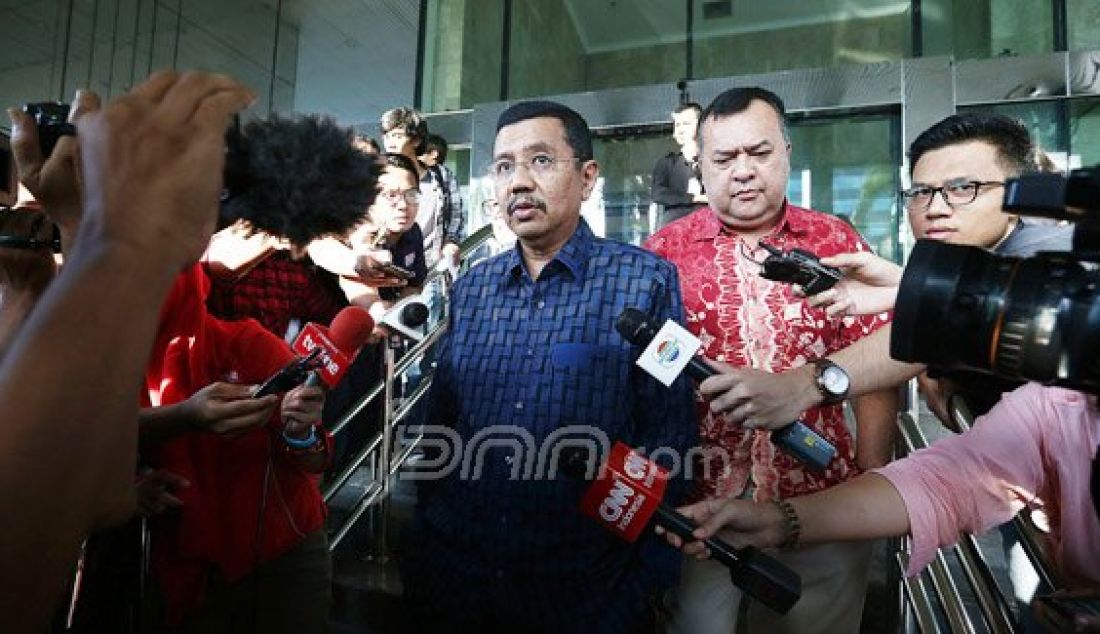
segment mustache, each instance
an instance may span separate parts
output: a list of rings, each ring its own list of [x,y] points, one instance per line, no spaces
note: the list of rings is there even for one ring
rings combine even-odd
[[[531,194],[520,194],[510,198],[508,202],[507,209],[508,215],[512,215],[516,207],[521,204],[533,206],[544,212],[546,211],[546,205],[545,201]]]

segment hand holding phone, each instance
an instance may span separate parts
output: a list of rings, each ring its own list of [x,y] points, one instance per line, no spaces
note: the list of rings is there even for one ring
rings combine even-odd
[[[829,289],[842,279],[843,275],[839,269],[821,264],[816,255],[808,251],[795,248],[786,252],[762,241],[758,244],[770,254],[763,262],[761,276],[766,279],[799,285],[808,297]]]

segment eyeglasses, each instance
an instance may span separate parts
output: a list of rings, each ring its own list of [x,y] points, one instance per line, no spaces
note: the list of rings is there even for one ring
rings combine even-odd
[[[975,200],[983,187],[1004,186],[1004,181],[971,181],[960,180],[949,182],[940,187],[919,186],[900,191],[906,207],[912,210],[922,211],[930,207],[936,194],[940,194],[947,205],[952,208],[971,203]]]
[[[391,204],[395,204],[403,199],[409,205],[415,205],[419,203],[421,195],[419,189],[411,189],[403,191],[380,191],[378,195]]]
[[[556,158],[546,154],[536,154],[518,162],[513,159],[498,159],[490,165],[488,176],[498,183],[505,183],[510,181],[515,175],[518,165],[524,165],[535,177],[546,177],[556,172],[558,165],[571,162],[584,160],[576,157]]]

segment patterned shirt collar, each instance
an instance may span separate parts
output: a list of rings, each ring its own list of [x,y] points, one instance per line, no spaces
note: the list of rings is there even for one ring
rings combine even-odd
[[[788,233],[798,236],[807,235],[812,229],[813,219],[805,209],[795,206],[784,200],[783,213],[778,223],[764,238]],[[708,206],[698,212],[695,217],[696,226],[692,228],[691,233],[695,241],[712,241],[727,231],[722,223],[712,208]],[[736,232],[728,231],[729,236]]]
[[[579,221],[575,232],[546,266],[544,270],[553,271],[560,268],[569,272],[574,279],[582,279],[585,273],[587,264],[595,237],[583,216]],[[515,247],[508,252],[505,270],[506,274],[503,284],[520,280],[526,272],[522,257],[521,246],[517,239]]]

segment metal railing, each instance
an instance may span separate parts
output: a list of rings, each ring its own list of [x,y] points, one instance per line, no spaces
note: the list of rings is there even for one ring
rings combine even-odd
[[[909,559],[905,551],[896,553],[896,561],[900,575],[900,588],[904,597],[902,621],[904,631],[937,632],[1020,632],[1009,601],[997,583],[974,535],[964,534],[957,545],[941,549],[925,571],[911,579],[904,576]],[[1057,580],[1049,560],[1038,544],[1037,530],[1020,514],[1012,521],[1018,528],[1024,549],[1041,579],[1054,587]],[[899,429],[906,453],[912,453],[929,445],[927,438],[912,415],[904,413],[899,416]],[[951,409],[953,421],[963,432],[969,430],[972,420],[964,403]],[[971,618],[963,593],[977,605],[980,619]],[[953,556],[958,562],[958,573],[950,566],[948,556]]]
[[[381,427],[321,491],[327,505],[351,482],[353,477],[365,467],[367,483],[362,493],[357,496],[344,520],[332,530],[329,546],[330,551],[335,549],[370,509],[377,507],[379,514],[377,528],[372,533],[372,553],[383,560],[388,556],[388,527],[389,501],[395,476],[417,448],[420,436],[407,439],[403,447],[394,447],[398,426],[404,422],[427,393],[432,381],[432,372],[425,373],[412,391],[398,402],[396,396],[398,383],[415,363],[420,362],[446,331],[446,308],[453,280],[448,269],[437,269],[430,273],[424,283],[425,290],[433,284],[441,284],[440,300],[444,309],[439,320],[424,338],[398,357],[398,351],[404,347],[404,342],[394,335],[385,342],[382,378],[365,392],[339,419],[330,432],[335,436],[344,433],[366,408],[378,398],[382,399]],[[460,244],[460,255],[464,267],[469,265],[468,257],[493,236],[491,226],[484,226]]]

